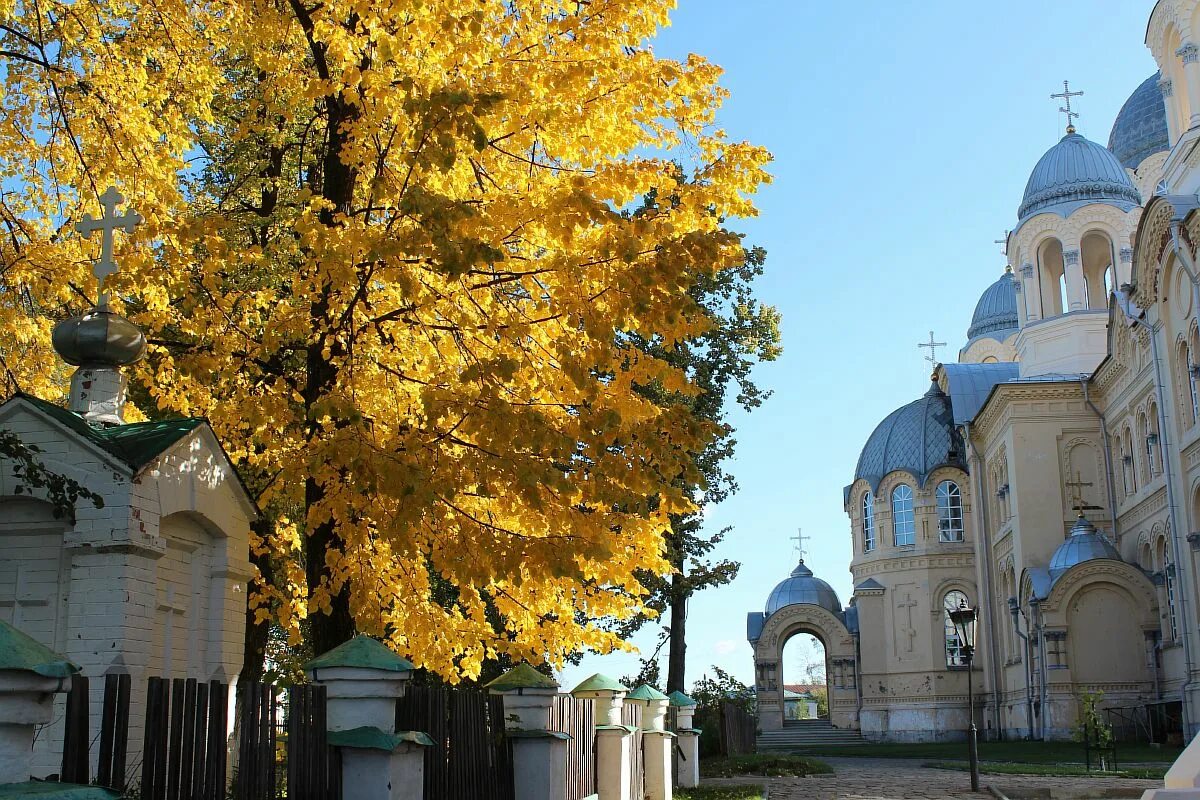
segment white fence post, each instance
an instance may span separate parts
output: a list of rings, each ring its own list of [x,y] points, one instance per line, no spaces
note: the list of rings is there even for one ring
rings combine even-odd
[[[413,665],[370,637],[360,635],[309,662],[304,668],[312,681],[327,686],[327,720],[328,742],[338,747],[342,758],[342,800],[423,800],[423,769],[424,747],[434,744],[425,732],[395,731],[397,700],[403,696],[405,684],[411,676]]]
[[[669,697],[648,684],[642,684],[628,694],[626,703],[635,703],[642,706],[642,736],[645,800],[672,800],[671,750],[674,734],[665,730],[664,724],[669,701]]]
[[[700,781],[699,762],[699,743],[701,731],[692,727],[695,709],[697,705],[696,701],[680,691],[674,691],[669,696],[670,703],[676,710],[676,734],[680,752],[676,780],[678,787],[689,788],[698,786]]]
[[[623,700],[629,689],[616,681],[603,675],[597,674],[584,681],[570,693],[575,697],[593,700],[596,720],[596,791],[598,800],[643,800],[631,797],[630,787],[632,780],[632,735],[636,728],[632,729],[622,724],[621,715]]]
[[[571,737],[564,732],[550,730],[551,705],[558,693],[559,685],[552,679],[540,673],[527,663],[522,663],[487,685],[490,693],[502,695],[504,701],[506,734],[512,745],[514,796],[520,800],[567,800],[567,744]]]
[[[54,693],[69,691],[72,676],[80,671],[76,666],[7,623],[0,621],[0,784],[26,783],[31,778],[35,727],[51,722]]]

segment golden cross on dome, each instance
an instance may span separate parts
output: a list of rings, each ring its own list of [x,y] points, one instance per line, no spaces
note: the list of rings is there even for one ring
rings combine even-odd
[[[918,343],[918,348],[929,348],[931,354],[923,358],[930,363],[935,369],[938,363],[936,352],[936,348],[947,345],[943,342],[936,342],[933,331],[929,331],[929,342],[925,343]]]
[[[1064,89],[1063,93],[1050,94],[1051,99],[1063,99],[1065,103],[1065,107],[1060,107],[1059,111],[1063,113],[1067,116],[1067,134],[1074,133],[1075,131],[1073,120],[1079,117],[1079,114],[1071,110],[1071,98],[1084,95],[1084,91],[1072,92],[1069,89],[1069,81],[1063,80]]]
[[[804,546],[804,542],[810,540],[811,537],[802,535],[802,529],[798,527],[796,536],[790,538],[790,540],[796,542],[794,549],[798,554],[801,561],[803,561],[806,551]]]
[[[1081,477],[1081,473],[1077,471],[1075,481],[1066,481],[1065,486],[1071,490],[1072,500],[1072,507],[1082,516],[1084,509],[1093,508],[1085,503],[1082,492],[1083,488],[1093,486],[1093,482],[1084,482]]]
[[[125,198],[111,185],[99,198],[103,209],[101,216],[97,219],[90,214],[85,214],[83,220],[75,225],[75,229],[86,239],[90,239],[93,232],[101,231],[101,256],[93,265],[93,271],[99,282],[98,293],[99,297],[97,307],[104,309],[107,305],[107,296],[104,290],[105,279],[116,271],[117,267],[113,259],[113,231],[120,229],[131,235],[135,227],[144,220],[137,212],[131,209],[120,215],[116,215],[116,208],[125,202]]]

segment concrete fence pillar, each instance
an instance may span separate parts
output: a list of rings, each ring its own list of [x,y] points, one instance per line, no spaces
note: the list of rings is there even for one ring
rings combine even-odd
[[[1200,800],[1200,736],[1197,736],[1183,751],[1165,775],[1163,788],[1146,790],[1142,796],[1142,800]]]
[[[31,778],[34,736],[37,727],[48,724],[52,719],[54,694],[69,691],[72,676],[79,672],[77,667],[27,635],[0,620],[0,784],[25,784]],[[14,798],[19,791],[12,789]]]
[[[646,800],[672,800],[672,778],[671,759],[674,734],[665,729],[665,719],[669,702],[669,697],[648,684],[642,684],[629,693],[626,699],[627,703],[640,705],[642,709],[642,738],[645,796]]]
[[[594,702],[596,725],[596,791],[598,800],[642,800],[631,796],[633,757],[632,749],[634,728],[622,725],[622,707],[628,688],[608,677],[597,674],[584,681],[570,693],[577,698],[590,699]]]
[[[396,730],[396,707],[414,666],[371,637],[360,635],[309,662],[304,668],[312,682],[326,686],[328,742],[340,749],[342,761],[342,800],[423,800],[423,769],[424,747],[434,744],[425,732]]]
[[[675,733],[677,738],[678,750],[676,777],[676,785],[685,788],[698,787],[700,780],[700,759],[699,746],[701,730],[693,728],[693,718],[697,703],[683,692],[675,691],[669,695],[670,704],[676,711],[676,726]]]
[[[504,701],[506,734],[512,745],[514,797],[524,800],[567,800],[568,733],[550,729],[551,706],[560,686],[552,679],[540,673],[527,663],[521,663],[487,685],[490,692],[502,696]]]

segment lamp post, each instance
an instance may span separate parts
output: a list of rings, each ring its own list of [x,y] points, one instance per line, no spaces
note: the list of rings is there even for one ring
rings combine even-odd
[[[947,612],[959,638],[963,658],[966,663],[968,678],[968,710],[970,723],[967,733],[969,753],[971,784],[972,791],[978,792],[979,788],[978,755],[977,746],[977,731],[974,718],[972,664],[975,641],[977,611],[962,602],[958,609]]]

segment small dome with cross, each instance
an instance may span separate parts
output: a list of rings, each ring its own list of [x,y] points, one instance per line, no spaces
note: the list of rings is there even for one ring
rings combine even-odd
[[[770,594],[765,609],[765,616],[769,616],[788,606],[795,605],[814,605],[822,607],[835,615],[841,616],[842,608],[838,595],[828,583],[814,576],[812,572],[801,559],[788,578],[776,585]]]

